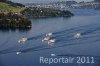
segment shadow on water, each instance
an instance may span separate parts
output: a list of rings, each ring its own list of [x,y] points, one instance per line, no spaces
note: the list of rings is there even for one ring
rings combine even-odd
[[[8,28],[0,28],[0,31],[5,32],[9,32],[10,31],[15,32],[17,30],[20,32],[24,32],[29,31],[32,29],[24,28],[18,28],[20,29],[10,28],[12,29]]]

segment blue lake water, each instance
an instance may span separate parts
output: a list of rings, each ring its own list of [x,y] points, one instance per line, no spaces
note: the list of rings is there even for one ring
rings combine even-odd
[[[0,30],[0,66],[68,66],[100,66],[100,30],[100,10],[86,9],[69,9],[76,15],[74,16],[69,18],[65,17],[50,18],[32,19],[31,18],[32,24],[32,29],[28,31],[11,30],[7,31],[8,30]],[[91,64],[79,64],[75,63],[67,64],[44,64],[40,63],[40,57],[45,57],[50,58],[51,56],[51,54],[54,54],[58,56],[56,57],[63,57],[74,56],[72,57],[81,56],[87,56],[94,57],[95,59],[95,63]],[[44,38],[46,33],[48,33],[49,32],[53,32],[53,36],[50,38],[56,39],[56,41],[53,46],[47,45],[47,43],[43,43],[41,40]],[[18,41],[22,36],[24,36],[28,37],[28,41],[24,44],[19,44]],[[80,32],[82,35],[80,39],[76,39],[74,38],[74,34],[78,32]],[[16,56],[16,52],[22,52],[21,54],[17,55]]]

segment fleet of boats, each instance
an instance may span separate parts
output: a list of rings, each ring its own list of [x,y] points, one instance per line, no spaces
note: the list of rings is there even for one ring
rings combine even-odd
[[[45,42],[46,40],[47,44],[51,44],[56,42],[56,39],[51,39],[51,36],[54,34],[51,32],[47,33],[46,35],[42,40],[42,42]],[[25,37],[23,37],[17,41],[19,42],[17,43],[23,43],[24,44],[27,40],[29,38]],[[77,32],[74,36],[74,38],[78,39],[79,38],[81,37],[81,33],[79,32]]]
[[[46,35],[42,40],[42,42],[45,42],[46,41],[48,45],[51,45],[55,43],[57,41],[55,39],[51,39],[51,36],[54,34],[51,32],[47,33]]]
[[[54,33],[50,32],[45,35],[45,36],[42,40],[42,42],[47,42],[48,45],[51,45],[55,43],[56,41],[56,39],[52,39],[51,37],[53,34]],[[23,44],[29,39],[27,37],[23,37],[17,41],[19,42],[17,43],[21,43]],[[74,36],[75,39],[79,39],[81,37],[81,33],[79,32],[77,32]],[[16,52],[17,55],[21,53],[22,52]],[[54,54],[51,55],[54,56]]]

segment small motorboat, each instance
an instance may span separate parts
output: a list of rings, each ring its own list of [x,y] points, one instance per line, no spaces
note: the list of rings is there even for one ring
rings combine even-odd
[[[26,37],[22,37],[19,41],[18,39],[18,43],[24,43],[28,40],[27,39]]]
[[[51,56],[57,56],[55,54],[51,54]]]
[[[17,55],[21,53],[22,52],[16,52]]]
[[[52,34],[54,33],[50,32],[45,35],[47,36],[52,36]]]
[[[56,42],[56,40],[54,39],[50,39],[49,41],[48,39],[48,44],[51,44]]]
[[[47,41],[51,38],[49,37],[45,37],[42,41],[42,42]]]
[[[80,34],[79,32],[75,34],[74,37],[74,38],[78,38],[77,39],[81,37],[81,32]]]

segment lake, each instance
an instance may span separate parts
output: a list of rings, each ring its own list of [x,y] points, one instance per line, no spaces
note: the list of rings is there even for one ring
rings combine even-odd
[[[68,66],[99,66],[100,64],[100,10],[86,9],[70,9],[75,15],[76,16],[68,17],[64,17],[46,18],[34,19],[30,19],[32,22],[32,29],[28,30],[29,31],[21,30],[22,31],[16,30],[0,30],[0,66]],[[69,57],[79,57],[77,56],[82,57],[94,57],[94,62],[96,63],[74,63],[76,60],[72,63],[65,63],[67,64],[59,63],[52,64],[44,63],[40,63],[40,57],[52,58]],[[42,40],[45,36],[46,32],[47,34],[49,32],[53,32],[53,34],[51,37],[52,39],[56,39],[56,42],[52,45],[48,45],[47,42],[42,42]],[[24,36],[28,37],[28,41],[24,44],[22,44],[18,43],[18,40],[23,36]],[[75,39],[74,36],[77,32],[79,32],[81,33],[81,37],[79,39]],[[16,52],[22,52],[21,54],[17,55]],[[52,54],[56,55],[53,57],[50,55]]]

